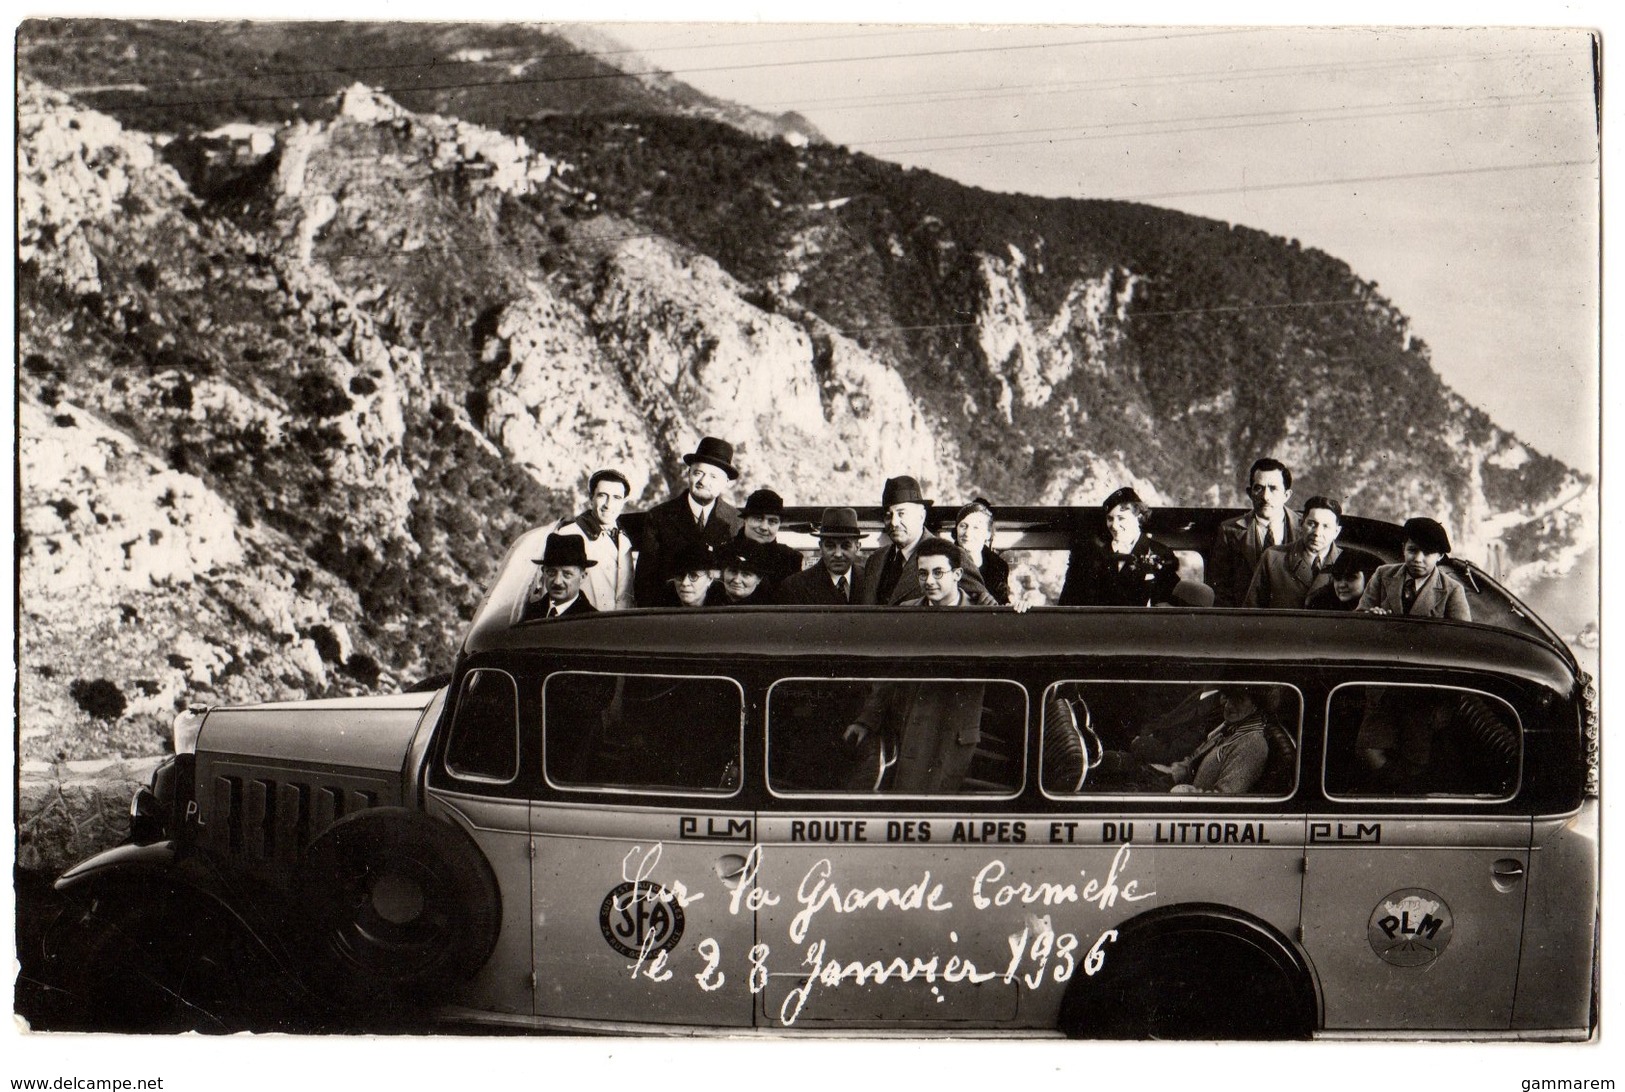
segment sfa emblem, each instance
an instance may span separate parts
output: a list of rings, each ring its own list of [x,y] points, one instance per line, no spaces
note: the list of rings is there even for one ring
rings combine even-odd
[[[1402,967],[1421,967],[1432,963],[1447,947],[1453,933],[1453,917],[1449,908],[1438,894],[1422,889],[1402,889],[1385,897],[1372,912],[1368,925],[1368,940],[1375,954],[1391,965]]]
[[[680,900],[674,893],[647,881],[630,881],[618,885],[605,898],[600,909],[600,927],[605,940],[621,954],[633,958],[646,959],[659,952],[669,952],[679,943],[686,924]]]

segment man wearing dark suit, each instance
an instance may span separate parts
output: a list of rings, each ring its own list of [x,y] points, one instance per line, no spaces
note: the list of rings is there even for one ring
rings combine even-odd
[[[1265,550],[1241,605],[1249,608],[1303,609],[1310,597],[1332,582],[1331,569],[1341,552],[1335,541],[1341,529],[1341,505],[1336,499],[1322,496],[1309,498],[1304,507],[1299,540],[1289,545],[1271,547]]]
[[[1362,597],[1359,610],[1373,613],[1445,618],[1470,622],[1471,614],[1465,591],[1455,578],[1439,568],[1439,562],[1451,549],[1447,533],[1437,521],[1424,517],[1414,517],[1403,524],[1405,562],[1380,567],[1373,574]]]
[[[772,602],[781,605],[849,605],[857,600],[854,595],[862,580],[863,570],[859,561],[861,534],[855,510],[849,507],[832,507],[824,509],[816,533],[819,539],[820,559],[816,564],[787,577],[778,584],[772,594]]]
[[[1214,589],[1216,606],[1237,607],[1246,594],[1263,552],[1271,546],[1292,544],[1299,536],[1296,518],[1287,506],[1291,495],[1292,477],[1290,469],[1276,459],[1262,458],[1255,461],[1249,472],[1247,494],[1252,504],[1252,512],[1220,524],[1206,572],[1206,582]]]
[[[883,531],[889,542],[871,553],[865,561],[858,602],[865,604],[894,605],[922,595],[914,558],[924,541],[948,541],[925,531],[925,520],[931,501],[925,499],[916,479],[907,475],[886,480],[883,489]],[[985,592],[979,568],[966,552],[954,547],[960,557],[964,588]]]
[[[543,556],[534,562],[541,567],[538,584],[533,588],[521,614],[521,621],[553,618],[597,612],[581,591],[586,569],[597,564],[587,556],[581,536],[554,534],[547,535]]]
[[[661,598],[664,584],[676,574],[675,559],[683,547],[700,543],[719,553],[740,530],[742,523],[738,510],[720,495],[739,474],[732,464],[733,450],[731,443],[712,437],[703,437],[694,452],[684,456],[687,488],[681,493],[649,510],[645,515],[634,579],[634,598],[639,606],[651,605]]]

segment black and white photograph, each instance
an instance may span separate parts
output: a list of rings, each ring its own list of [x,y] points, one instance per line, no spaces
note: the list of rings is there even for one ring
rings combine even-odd
[[[40,12],[15,21],[13,1035],[12,1087],[105,1088],[272,1087],[382,1077],[423,1082],[653,1079],[683,1088],[708,1074],[808,1088],[857,1076],[1128,1080],[1152,1066],[1183,1066],[1228,1088],[1397,1081],[1520,1090],[1613,1087],[1603,911],[1603,29],[1580,7],[1560,26],[1316,17],[969,9],[423,10]]]

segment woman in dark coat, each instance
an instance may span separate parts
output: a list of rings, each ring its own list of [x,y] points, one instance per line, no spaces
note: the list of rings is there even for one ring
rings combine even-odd
[[[1145,606],[1168,601],[1179,581],[1178,561],[1173,552],[1144,533],[1141,528],[1150,511],[1132,488],[1124,487],[1112,493],[1102,505],[1107,534],[1106,540],[1076,537],[1068,560],[1068,570],[1059,601],[1060,605],[1105,606]]]
[[[953,540],[980,568],[982,579],[989,592],[998,603],[1007,605],[1010,601],[1009,578],[1009,563],[992,548],[994,517],[989,501],[978,497],[957,511]]]

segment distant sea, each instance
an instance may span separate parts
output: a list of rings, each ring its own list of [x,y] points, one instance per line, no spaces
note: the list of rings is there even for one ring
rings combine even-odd
[[[1599,552],[1595,547],[1582,555],[1575,567],[1565,577],[1542,579],[1521,596],[1554,630],[1568,642],[1583,666],[1595,675],[1598,668],[1598,649],[1581,648],[1574,643],[1573,637],[1589,623],[1600,623],[1599,575]]]

